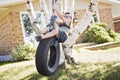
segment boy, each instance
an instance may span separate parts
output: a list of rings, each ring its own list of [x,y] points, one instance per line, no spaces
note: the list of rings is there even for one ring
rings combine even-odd
[[[43,34],[44,35],[38,36],[36,36],[36,40],[38,41],[42,41],[40,40],[43,39],[49,38],[55,36],[56,36],[57,39],[59,43],[63,43],[67,40],[68,36],[68,31],[69,33],[71,23],[72,17],[71,17],[69,12],[66,12],[65,14],[61,14],[53,5],[53,9],[57,14],[62,21],[61,23],[59,20],[58,20],[56,15],[54,13],[51,18],[53,22],[54,21],[59,27],[58,29],[56,28],[50,31],[49,32],[49,28],[47,27],[41,31],[44,31],[42,32]],[[68,59],[70,63],[71,62],[75,64],[78,64],[73,60],[75,59],[69,56],[70,55],[65,54],[67,61]]]
[[[70,26],[72,18],[70,15],[70,13],[68,12],[64,14],[62,14],[54,7],[53,6],[54,11],[55,11],[62,21],[61,23],[59,20],[58,20],[56,15],[54,13],[51,18],[51,19],[55,21],[54,22],[60,27],[58,29],[56,28],[52,30],[49,32],[49,27],[47,27],[41,31],[44,31],[42,33],[44,34],[40,36],[38,36],[36,38],[36,40],[39,41],[42,39],[50,38],[51,37],[56,36],[56,37],[58,40],[58,42],[63,43],[67,40],[68,36],[68,33],[70,29]]]

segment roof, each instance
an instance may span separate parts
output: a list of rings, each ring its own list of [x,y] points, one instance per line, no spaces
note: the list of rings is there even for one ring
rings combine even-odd
[[[3,7],[11,5],[18,4],[26,2],[26,0],[0,0],[0,7]]]
[[[25,0],[0,0],[0,19],[3,17],[9,12],[8,8],[3,8],[6,6],[17,4],[19,4],[25,2]]]
[[[2,19],[9,11],[7,8],[0,8],[0,19]]]
[[[0,7],[2,7],[12,5],[22,3],[27,1],[25,0],[0,0]],[[120,0],[99,0],[99,1],[109,4],[120,4]]]
[[[116,4],[120,4],[120,0],[99,0],[102,2],[114,5]]]

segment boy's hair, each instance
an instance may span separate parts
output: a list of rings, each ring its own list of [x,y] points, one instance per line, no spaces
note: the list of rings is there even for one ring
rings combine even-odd
[[[70,12],[65,12],[65,14],[70,14]]]

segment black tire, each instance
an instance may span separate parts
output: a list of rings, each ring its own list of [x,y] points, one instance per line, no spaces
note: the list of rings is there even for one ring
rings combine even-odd
[[[58,67],[60,58],[60,53],[59,44],[55,46],[55,37],[50,38],[46,39],[45,39],[40,42],[37,49],[36,54],[36,67],[38,72],[43,75],[48,76],[52,76],[50,75],[54,74]],[[50,56],[49,58],[48,60],[48,56]]]

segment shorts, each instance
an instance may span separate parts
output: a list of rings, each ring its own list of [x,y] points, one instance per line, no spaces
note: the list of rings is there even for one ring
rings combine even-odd
[[[63,43],[67,40],[68,36],[67,35],[64,31],[60,31],[59,29],[59,33],[57,39],[59,43]]]

